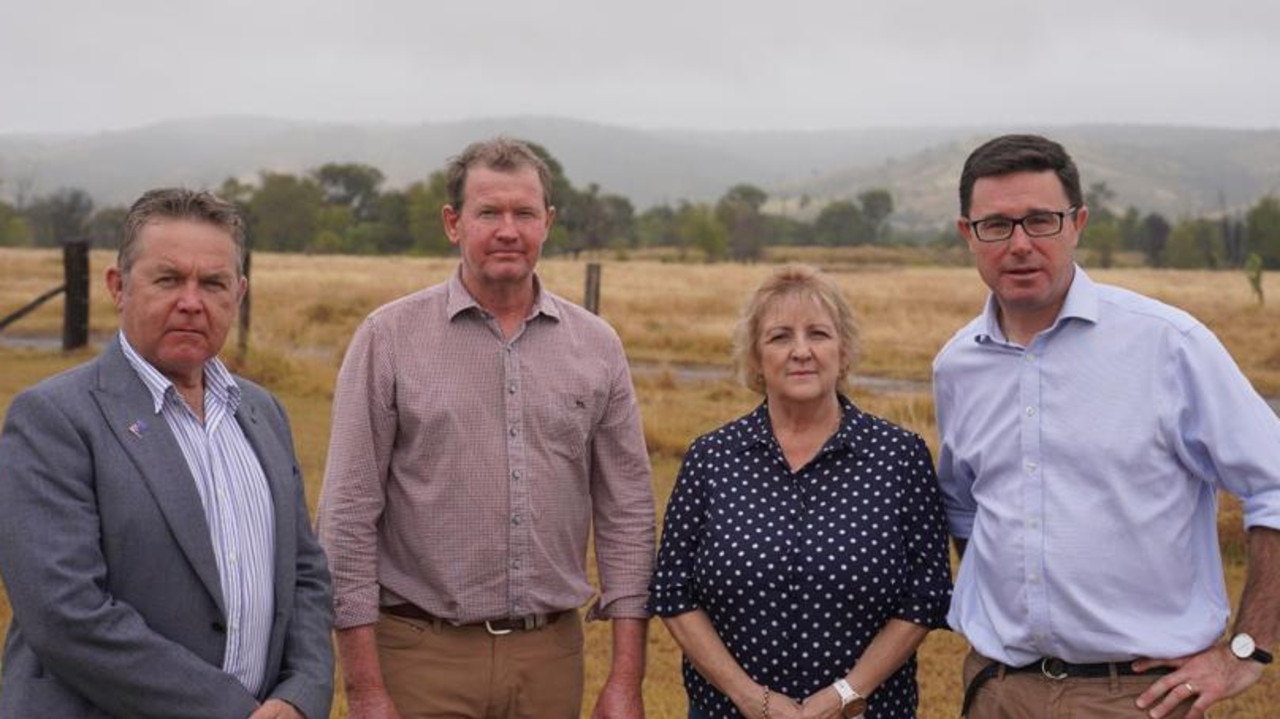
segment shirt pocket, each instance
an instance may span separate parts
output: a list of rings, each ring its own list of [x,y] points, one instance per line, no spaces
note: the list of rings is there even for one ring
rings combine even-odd
[[[596,415],[596,403],[592,395],[579,392],[557,392],[538,404],[534,411],[534,421],[540,445],[553,454],[574,461],[581,459],[585,453],[591,437]]]

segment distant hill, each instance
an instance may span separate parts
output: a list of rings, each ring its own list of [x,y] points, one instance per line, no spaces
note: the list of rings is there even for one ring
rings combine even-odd
[[[964,156],[982,140],[1006,129],[965,127],[890,128],[801,132],[720,132],[632,129],[559,118],[529,117],[432,124],[329,124],[231,116],[170,122],[130,130],[86,135],[0,134],[0,197],[37,196],[61,187],[83,187],[100,205],[126,204],[148,187],[171,184],[214,187],[230,176],[252,181],[262,169],[300,174],[327,162],[360,161],[381,168],[393,188],[424,178],[471,141],[501,133],[537,141],[560,160],[574,185],[599,184],[604,192],[624,195],[640,208],[667,202],[716,200],[729,186],[744,182],[760,186],[771,194],[773,210],[797,213],[805,196],[810,215],[827,199],[850,198],[871,187],[889,187],[898,208],[894,223],[917,230],[947,225],[956,213],[955,185]],[[1063,141],[1079,162],[1085,183],[1104,182],[1115,192],[1117,209],[1133,204],[1145,212],[1158,211],[1170,218],[1246,208],[1267,192],[1280,192],[1280,130],[1254,131],[1186,127],[1101,125],[1034,128]]]

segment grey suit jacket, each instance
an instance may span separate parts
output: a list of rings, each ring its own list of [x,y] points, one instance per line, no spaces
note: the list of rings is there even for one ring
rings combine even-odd
[[[262,387],[238,378],[243,398],[236,416],[264,468],[275,507],[275,617],[270,638],[266,687],[257,698],[221,668],[225,644],[225,614],[214,552],[198,491],[179,447],[163,418],[156,417],[150,396],[114,339],[98,358],[26,390],[13,400],[0,435],[0,570],[14,611],[0,670],[0,719],[136,717],[245,719],[265,698],[283,698],[312,719],[327,719],[332,696],[331,591],[326,562],[312,532],[287,419],[280,405]]]

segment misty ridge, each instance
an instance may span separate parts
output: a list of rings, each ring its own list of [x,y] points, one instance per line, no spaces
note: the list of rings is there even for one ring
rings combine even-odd
[[[735,184],[749,183],[769,193],[765,211],[810,219],[827,201],[852,199],[868,189],[885,188],[893,195],[893,225],[920,235],[946,230],[957,215],[956,185],[963,160],[980,142],[1003,132],[1037,132],[1062,142],[1078,161],[1084,184],[1107,183],[1116,209],[1132,206],[1173,219],[1197,216],[1240,215],[1263,195],[1280,193],[1280,130],[1244,130],[1179,126],[1095,125],[992,127],[923,127],[767,132],[644,130],[551,117],[499,118],[447,123],[399,124],[339,124],[242,117],[222,117],[172,121],[129,130],[77,135],[0,134],[0,197],[14,204],[70,186],[86,190],[98,206],[126,205],[148,188],[166,185],[216,188],[228,177],[255,184],[261,171],[302,174],[329,162],[362,162],[382,170],[388,188],[400,188],[424,179],[470,142],[501,134],[537,142],[558,159],[574,185],[598,184],[602,191],[627,197],[638,209],[689,202],[713,202]]]

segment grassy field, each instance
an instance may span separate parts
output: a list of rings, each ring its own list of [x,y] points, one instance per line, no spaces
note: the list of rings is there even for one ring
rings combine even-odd
[[[669,495],[681,455],[692,438],[751,408],[759,400],[726,377],[729,338],[739,305],[769,267],[604,260],[601,312],[619,330],[633,363],[654,469],[654,485],[660,511]],[[289,409],[312,503],[318,495],[328,437],[331,387],[347,341],[356,324],[371,308],[449,276],[454,261],[401,258],[314,257],[258,254],[254,259],[253,329],[247,358],[226,357],[237,370],[270,386]],[[928,393],[929,363],[940,344],[979,310],[986,292],[971,267],[924,266],[894,254],[794,254],[826,266],[835,274],[861,318],[862,356],[857,372],[874,377],[907,380],[884,391],[857,383],[853,397],[861,406],[921,433],[936,448],[932,402]],[[1129,287],[1185,308],[1206,322],[1223,340],[1260,392],[1272,398],[1280,394],[1280,299],[1259,306],[1241,274],[1127,269],[1091,272],[1093,278]],[[65,356],[55,350],[60,333],[61,301],[53,301],[0,334],[0,413],[21,388],[91,357],[92,350]],[[954,719],[959,708],[959,666],[965,642],[948,632],[934,632],[921,650],[922,719]],[[0,316],[60,283],[61,258],[54,252],[0,249]],[[649,671],[644,693],[651,717],[683,717],[684,699],[679,677],[679,653],[663,628],[655,623],[651,631]],[[1273,670],[1252,693],[1219,707],[1214,719],[1271,719],[1280,703],[1280,684]],[[1238,505],[1227,499],[1219,521],[1233,602],[1243,583],[1243,536]],[[117,325],[100,277],[112,256],[98,251],[93,256],[91,333],[97,342],[109,336]],[[544,260],[540,273],[550,288],[576,301],[581,298],[585,272],[582,261]],[[602,683],[608,662],[607,627],[591,626],[588,635],[588,696]],[[1280,298],[1280,280],[1266,277],[1267,296]],[[0,627],[8,623],[8,605],[0,595]],[[347,715],[340,699],[333,717]]]

